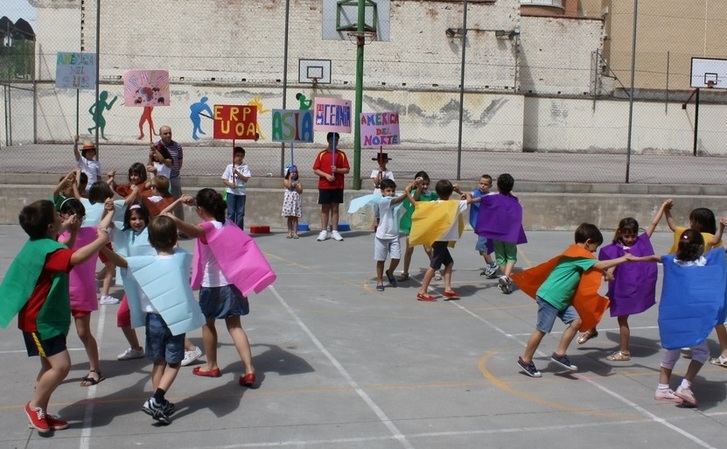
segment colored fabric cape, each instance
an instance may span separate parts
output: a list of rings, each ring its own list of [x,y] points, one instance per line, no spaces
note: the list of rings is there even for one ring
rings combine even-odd
[[[412,223],[412,216],[415,208],[413,204],[407,199],[402,203],[404,211],[399,223],[399,229],[400,235],[409,235],[411,231]],[[436,193],[430,192],[426,192],[420,196],[418,202],[416,203],[433,201],[439,198]]]
[[[715,326],[725,321],[725,307],[727,292],[727,264],[725,260],[725,252],[721,247],[706,253],[707,264],[703,266],[682,266],[674,262],[674,255],[662,256],[664,276],[659,311],[658,323],[662,347],[668,349],[675,349],[694,346],[703,342],[710,334]]]
[[[132,229],[123,230],[117,226],[113,231],[111,237],[113,247],[115,252],[125,257],[134,256],[151,256],[156,255],[156,251],[150,244],[148,240],[148,227],[141,231],[137,236]],[[123,280],[122,269],[117,266],[117,286]]]
[[[409,237],[409,244],[413,246],[421,244],[430,246],[436,241],[441,241],[445,235],[454,225],[458,226],[458,234],[460,237],[464,229],[464,218],[459,212],[459,200],[441,200],[443,201],[417,202],[416,207],[412,216],[412,225]],[[450,242],[450,246],[454,246],[454,242]]]
[[[57,241],[50,239],[27,240],[9,267],[0,286],[0,326],[5,328],[26,304],[36,286],[48,256],[57,250],[67,248]],[[56,273],[52,279],[51,287],[45,302],[38,313],[36,322],[38,333],[42,339],[46,339],[63,334],[67,335],[70,324],[70,310],[68,294],[68,273]]]
[[[83,221],[81,227],[97,227],[101,220],[104,214],[104,203],[96,203],[92,204],[87,198],[81,198],[80,201],[84,207],[85,211],[85,216]],[[114,215],[112,220],[119,228],[123,226],[123,222],[124,214],[126,209],[124,200],[114,200]]]
[[[511,195],[496,194],[484,196],[480,202],[480,206],[475,231],[479,235],[483,235],[489,239],[503,241],[508,243],[519,244],[526,243],[527,239],[522,225],[523,217],[523,210],[517,198]]]
[[[192,258],[190,254],[183,250],[177,248],[171,257],[149,256],[133,256],[126,258],[128,264],[127,277],[128,271],[162,317],[173,335],[179,335],[199,328],[205,323],[205,319],[188,283],[189,266]],[[126,293],[132,317],[132,326],[137,327],[143,325],[144,313],[141,309],[141,300],[135,289],[128,289]]]
[[[221,270],[228,281],[236,286],[243,295],[247,296],[253,292],[258,293],[275,282],[276,276],[265,256],[251,237],[233,223],[228,220],[221,229],[216,229],[212,222],[205,222],[201,225],[205,231],[205,239]],[[195,249],[191,284],[193,289],[200,289],[204,272],[203,261],[200,256],[203,243],[197,238]]]
[[[98,302],[95,273],[96,265],[98,258],[98,251],[85,261],[74,266],[69,274],[69,292],[71,309],[81,311],[93,311],[98,310]],[[81,227],[78,231],[72,249],[76,250],[92,242],[96,239],[98,233],[96,227]]]
[[[607,295],[610,300],[610,315],[614,317],[631,315],[640,313],[652,307],[656,303],[657,262],[623,263],[616,267],[614,273],[614,280],[610,281]],[[624,256],[627,252],[635,256],[642,256],[655,255],[648,234],[644,233],[639,236],[634,244],[626,251],[622,244],[614,243],[604,246],[599,252],[599,260],[609,260]]]
[[[470,205],[469,218],[469,224],[474,231],[476,228],[477,220],[479,213],[480,207],[479,203],[475,202]],[[473,198],[478,198],[483,196],[483,195],[479,188],[472,191],[471,194]]]
[[[353,214],[357,212],[362,208],[371,205],[375,204],[375,200],[378,198],[382,198],[382,195],[379,193],[372,193],[374,194],[369,194],[359,197],[352,199],[349,205],[348,212],[349,214]]]
[[[585,331],[594,328],[601,319],[609,303],[608,299],[598,294],[601,283],[602,273],[596,269],[590,269],[583,273],[577,288],[574,294],[572,303],[579,315],[582,322],[579,331]],[[561,254],[537,266],[521,272],[515,273],[511,276],[512,281],[526,294],[534,299],[539,288],[562,258],[594,258],[593,254],[576,244],[570,246]]]

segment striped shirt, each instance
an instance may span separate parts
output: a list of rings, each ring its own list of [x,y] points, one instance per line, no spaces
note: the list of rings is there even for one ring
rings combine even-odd
[[[166,149],[171,157],[172,161],[170,179],[176,178],[180,175],[180,171],[182,164],[183,154],[183,150],[181,146],[176,141],[171,141],[170,144],[166,145],[160,140],[156,145],[159,149],[162,154],[165,154],[161,149]]]

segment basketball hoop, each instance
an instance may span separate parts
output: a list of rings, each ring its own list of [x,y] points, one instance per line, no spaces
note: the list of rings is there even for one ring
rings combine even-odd
[[[364,45],[368,44],[373,41],[377,40],[377,34],[375,30],[365,30],[361,32],[355,31],[346,31],[345,33],[349,41],[359,44]]]

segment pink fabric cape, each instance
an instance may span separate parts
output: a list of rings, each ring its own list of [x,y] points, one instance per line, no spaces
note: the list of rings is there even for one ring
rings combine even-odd
[[[71,309],[81,311],[94,311],[98,310],[98,303],[95,274],[96,265],[98,257],[98,253],[96,253],[84,262],[73,267],[69,274],[69,292]],[[94,241],[97,236],[97,229],[94,227],[81,227],[78,232],[75,242],[71,249],[76,250]],[[61,237],[65,240],[70,234],[64,232]]]
[[[233,223],[227,221],[221,229],[216,229],[213,223],[207,222],[201,224],[205,232],[205,239],[226,279],[238,288],[243,295],[247,296],[252,292],[259,293],[276,280],[276,276],[269,263],[252,238]],[[203,262],[200,256],[203,243],[201,238],[197,238],[192,268],[191,285],[193,289],[200,289],[204,273]]]

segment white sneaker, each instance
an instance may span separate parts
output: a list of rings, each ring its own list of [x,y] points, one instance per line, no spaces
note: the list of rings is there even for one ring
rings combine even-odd
[[[125,360],[129,360],[143,358],[145,354],[143,348],[138,350],[129,347],[123,352],[117,355],[117,360],[123,361]]]
[[[319,241],[323,241],[329,238],[328,231],[326,230],[321,230],[316,240]]]
[[[683,405],[689,407],[697,407],[697,401],[692,391],[689,387],[684,388],[680,385],[675,392],[675,395],[684,401]]]
[[[343,241],[343,238],[337,230],[332,230],[331,235],[332,238],[337,241]]]
[[[186,366],[190,364],[202,356],[202,352],[200,348],[199,347],[195,347],[195,349],[190,351],[185,351],[183,361],[182,359],[181,366]]]
[[[120,300],[112,296],[108,295],[102,295],[99,302],[102,305],[112,305],[119,304]]]
[[[658,400],[672,402],[676,404],[682,404],[683,400],[678,396],[674,392],[674,391],[669,388],[665,389],[658,389],[658,387],[656,391],[653,399]]]
[[[435,270],[434,279],[436,281],[441,281],[443,278],[441,271],[442,270],[437,270],[436,272]]]

